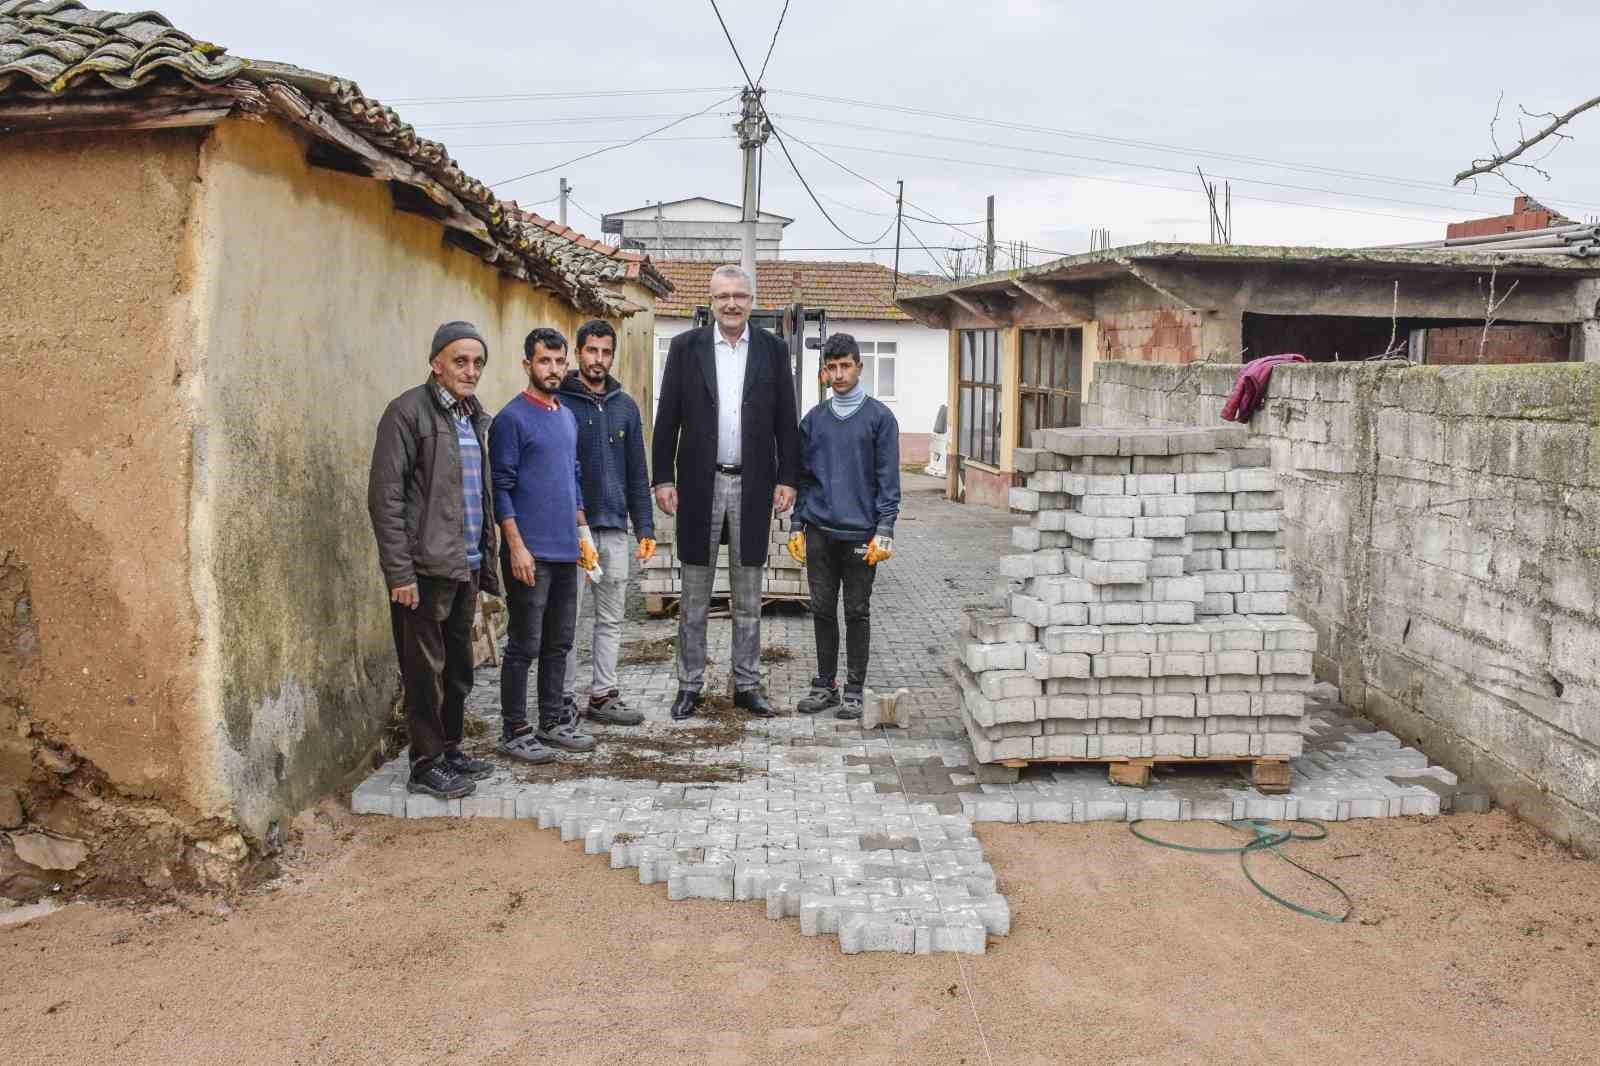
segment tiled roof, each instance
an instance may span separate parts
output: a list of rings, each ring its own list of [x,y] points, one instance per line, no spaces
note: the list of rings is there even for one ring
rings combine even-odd
[[[446,227],[471,236],[468,245],[485,260],[510,273],[558,291],[583,310],[605,314],[628,313],[632,308],[615,287],[625,280],[636,280],[661,295],[670,288],[646,257],[606,245],[499,199],[487,185],[463,171],[441,143],[423,138],[392,109],[364,95],[354,82],[288,65],[234,58],[219,46],[193,40],[156,12],[129,14],[88,10],[75,0],[0,0],[0,125],[6,125],[7,114],[49,98],[102,106],[109,99],[172,110],[185,94],[205,99],[205,104],[273,114],[325,142],[370,176],[411,186],[426,196]]]
[[[892,269],[872,262],[765,260],[757,262],[757,304],[766,309],[797,303],[823,308],[834,318],[910,320],[910,316],[893,304],[894,276]],[[692,317],[695,306],[707,303],[710,274],[720,264],[712,261],[664,260],[655,264],[675,289],[673,293],[657,302],[657,317]],[[922,279],[901,274],[898,295],[905,296],[924,287]]]

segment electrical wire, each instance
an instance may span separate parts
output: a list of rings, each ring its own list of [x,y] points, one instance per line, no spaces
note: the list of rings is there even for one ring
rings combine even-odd
[[[517,119],[418,124],[414,128],[423,130],[462,129],[556,125],[580,123],[584,124],[652,120],[675,117],[675,113],[647,113],[643,114],[569,116],[531,119]]]
[[[450,145],[452,151],[459,149],[485,149],[519,147],[584,144],[614,144],[614,138],[585,138],[583,139],[556,139],[535,141],[460,143]],[[660,137],[652,138],[650,143],[725,141],[730,138],[726,135],[702,135],[700,136]]]
[[[444,97],[387,98],[390,105],[435,105],[469,103],[483,103],[540,100],[572,99],[576,100],[605,98],[673,95],[736,91],[738,86],[715,86],[709,87],[650,89],[626,89],[577,92],[545,92]]]
[[[789,5],[789,0],[785,0],[767,52],[756,80],[758,88],[762,83],[766,70],[771,58],[785,19]]]
[[[895,134],[968,145],[997,150],[1022,152],[1034,155],[1043,155],[1188,176],[1192,173],[1191,169],[1124,160],[967,138],[921,132],[914,132],[816,116],[784,115],[786,121],[814,122],[871,132]],[[1314,187],[1233,175],[1208,173],[1208,178],[1318,194],[1370,200],[1401,205],[1451,211],[1471,209],[1446,204],[1406,200],[1382,195]]]
[[[1198,189],[1189,189],[1133,180],[1042,169],[1004,163],[972,160],[829,142],[815,142],[827,147],[969,166],[983,167],[1025,173],[1147,188],[1192,195],[1202,195]],[[1242,194],[1236,199],[1322,211],[1356,214],[1430,224],[1448,223],[1456,220],[1389,213],[1357,208],[1339,207],[1302,201],[1292,201]]]
[[[913,238],[928,256],[938,270],[950,280],[956,280],[954,274],[939,260],[922,240],[910,224],[905,224],[904,228]]]
[[[1444,187],[1436,182],[1314,164],[1292,163],[1265,157],[1178,146],[1158,142],[1097,134],[1086,131],[1051,127],[856,99],[791,90],[772,90],[792,97],[920,116],[996,128],[1111,144],[1194,157],[1214,158],[1276,168],[1443,191]],[[1501,199],[1493,193],[1465,192],[1461,194]],[[1593,206],[1576,201],[1557,197],[1575,207]]]
[[[726,97],[693,114],[683,116],[656,129],[624,142],[615,144],[589,152],[557,164],[496,182],[490,183],[489,187],[494,188],[527,178],[551,172],[617,149],[628,147],[689,120],[700,116],[730,101],[733,97]]]
[[[833,229],[846,239],[858,245],[874,244],[885,236],[893,227],[893,223],[876,237],[869,241],[858,238],[844,229],[832,218],[800,171],[785,143],[782,134],[772,125],[761,104],[755,81],[752,80],[726,23],[715,0],[709,0],[711,6],[737,63],[745,77],[748,90],[757,94],[757,106],[762,107],[762,118],[776,138],[791,169],[816,207]]]

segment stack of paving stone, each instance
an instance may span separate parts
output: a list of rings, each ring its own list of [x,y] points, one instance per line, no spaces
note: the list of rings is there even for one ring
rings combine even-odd
[[[676,519],[657,509],[655,513],[658,547],[655,556],[643,566],[640,591],[658,601],[675,600],[682,595],[682,565],[676,550]],[[786,550],[790,531],[790,518],[775,516],[771,528],[768,556],[762,579],[763,597],[771,599],[808,599],[808,588],[804,567],[793,559]],[[713,590],[714,596],[726,596],[730,591],[728,547],[724,544],[719,551]]]
[[[1027,486],[1011,490],[1011,506],[1032,516],[1013,531],[1013,543],[1024,553],[1002,557],[996,609],[968,613],[958,668],[964,721],[979,761],[1292,757],[1301,754],[1304,693],[1310,687],[1315,631],[1287,614],[1290,583],[1280,542],[1281,502],[1266,449],[1246,447],[1245,429],[1156,429],[1051,429],[1035,434],[1036,448],[1016,451],[1016,468],[1028,473]]]

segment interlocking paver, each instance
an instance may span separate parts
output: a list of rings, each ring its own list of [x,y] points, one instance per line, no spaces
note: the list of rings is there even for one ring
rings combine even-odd
[[[577,778],[506,764],[465,800],[443,801],[406,794],[404,757],[385,765],[355,789],[355,812],[396,817],[502,817],[534,820],[619,869],[637,869],[641,884],[664,884],[670,899],[703,898],[764,904],[771,919],[799,919],[804,934],[838,936],[842,951],[983,952],[986,937],[1007,935],[1011,912],[972,828],[974,821],[1078,823],[1097,820],[1310,817],[1328,819],[1438,813],[1456,780],[1417,751],[1330,705],[1307,702],[1302,756],[1293,760],[1289,795],[1262,796],[1234,771],[1200,767],[1158,771],[1146,791],[1109,785],[1102,765],[1040,764],[1021,772],[977,764],[958,710],[962,692],[950,666],[966,611],[989,604],[995,560],[1008,552],[1013,517],[984,507],[953,505],[910,479],[893,559],[880,570],[875,588],[871,688],[899,694],[897,709],[909,725],[864,729],[860,724],[791,714],[815,669],[810,616],[791,607],[763,616],[766,685],[783,717],[752,723],[728,746],[661,752],[653,765],[706,773],[707,782],[662,781],[602,773],[616,744],[684,736],[666,714],[677,685],[672,661],[625,664],[618,670],[623,693],[647,718],[639,728],[595,727],[602,741],[593,755],[562,757],[567,775],[592,763],[598,773]],[[497,670],[482,669],[468,709],[494,733],[499,727]],[[674,636],[676,621],[643,617],[635,578],[626,643]],[[727,663],[731,627],[715,620],[710,627],[710,661]],[[1220,632],[1214,653],[1232,653],[1236,637],[1262,652],[1262,634]],[[1178,693],[1127,694],[1136,715],[1142,698],[1180,715]],[[1049,734],[1020,742],[1138,740],[1138,736]],[[1252,715],[1252,698],[1271,716],[1273,692],[1242,692],[1240,717]],[[1071,678],[1056,678],[1037,699],[1072,700]],[[971,624],[1016,627],[1001,611]],[[982,636],[1009,640],[1034,636],[1001,629]],[[1073,645],[1061,654],[1123,654]],[[1164,658],[1190,652],[1188,648],[1161,648]],[[580,625],[580,665],[589,650]]]

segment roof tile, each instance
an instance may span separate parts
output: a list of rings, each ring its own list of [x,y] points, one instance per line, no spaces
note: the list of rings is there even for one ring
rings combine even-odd
[[[799,303],[826,309],[830,315],[840,318],[907,320],[911,318],[893,303],[895,291],[893,270],[872,262],[764,260],[757,262],[757,301],[765,309]],[[656,312],[660,317],[692,317],[695,307],[706,302],[710,277],[719,262],[700,260],[659,260],[655,265],[676,291],[658,301]],[[901,273],[898,294],[903,297],[926,286],[925,280]]]

